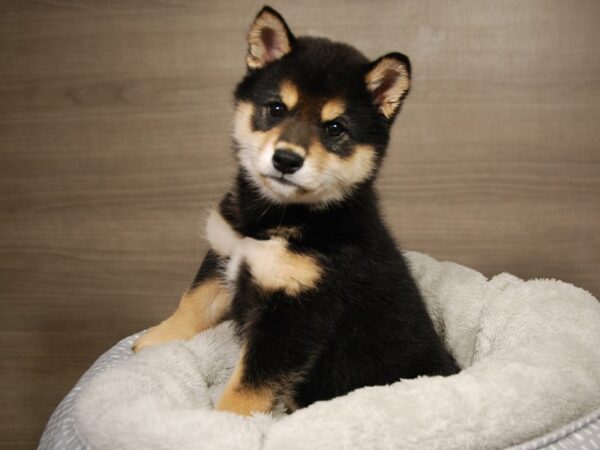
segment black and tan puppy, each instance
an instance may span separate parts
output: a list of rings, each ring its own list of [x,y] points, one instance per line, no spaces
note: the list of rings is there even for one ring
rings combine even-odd
[[[237,86],[233,144],[240,168],[234,186],[208,218],[207,235],[211,247],[194,281],[173,316],[151,330],[136,343],[136,350],[170,340],[189,338],[227,318],[234,319],[242,348],[239,361],[217,408],[242,414],[270,411],[276,401],[281,399],[290,411],[369,385],[382,385],[421,375],[449,375],[458,370],[453,358],[443,347],[405,262],[381,219],[373,184],[388,144],[390,127],[410,86],[410,65],[407,57],[395,52],[370,62],[353,47],[323,39],[294,36],[279,13],[266,6],[257,16],[248,34],[247,74]]]

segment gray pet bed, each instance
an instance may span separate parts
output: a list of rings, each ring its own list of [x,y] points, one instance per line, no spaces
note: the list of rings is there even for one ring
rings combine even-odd
[[[262,416],[242,418],[212,411],[212,407],[235,362],[237,347],[229,323],[208,331],[187,342],[171,343],[133,355],[129,348],[137,335],[124,339],[97,360],[57,408],[47,424],[39,449],[135,448],[278,448],[404,448],[477,449],[492,448],[531,449],[600,449],[600,304],[588,292],[554,280],[523,281],[505,273],[488,280],[477,272],[453,263],[436,261],[424,255],[412,252],[406,254],[437,328],[464,370],[453,378],[425,377],[380,387],[363,388],[341,398],[318,403],[287,417]],[[213,435],[205,430],[222,430]],[[178,428],[181,423],[196,424]]]

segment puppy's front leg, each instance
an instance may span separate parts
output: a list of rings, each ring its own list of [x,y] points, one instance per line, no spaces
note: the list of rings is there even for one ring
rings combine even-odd
[[[323,270],[317,258],[312,255],[295,251],[291,249],[288,241],[282,237],[273,237],[267,240],[258,240],[247,237],[242,239],[235,248],[228,264],[227,277],[230,281],[235,281],[241,267],[246,267],[255,283],[268,292],[282,290],[286,295],[294,296],[306,290],[313,289],[321,277]]]
[[[289,341],[289,336],[281,335],[290,332],[296,337],[296,330],[283,330],[279,327],[254,322],[251,327],[261,326],[260,332],[251,332],[243,348],[251,348],[251,352],[243,351],[238,363],[217,406],[218,410],[247,415],[253,412],[268,412],[272,410],[276,398],[280,398],[289,405],[293,395],[294,385],[299,382],[314,359],[315,353],[311,350],[304,350]],[[239,282],[240,270],[248,271],[243,276],[250,276],[254,283],[238,293],[243,302],[253,303],[251,298],[257,294],[267,301],[284,301],[278,293],[282,293],[285,297],[296,298],[306,291],[315,288],[322,274],[323,270],[316,256],[295,251],[290,248],[290,243],[282,237],[273,237],[268,240],[258,240],[246,237],[241,240],[234,249],[229,262],[227,275],[231,282]],[[306,339],[300,338],[304,343],[312,338],[310,332]],[[269,367],[263,365],[266,360],[271,360]],[[278,343],[275,349],[270,345],[274,342]],[[319,344],[314,343],[309,346],[313,349]],[[271,316],[269,320],[277,320],[276,316]],[[251,320],[260,321],[256,316]],[[294,354],[294,358],[289,358],[289,354]]]
[[[202,331],[219,323],[228,313],[231,301],[231,295],[221,274],[221,270],[233,249],[242,238],[223,218],[217,210],[212,210],[209,216],[206,230],[207,238],[212,248],[207,254],[196,276],[192,287],[182,296],[178,308],[169,318],[152,328],[137,340],[133,347],[136,352],[148,347],[175,340],[183,340],[191,338]]]
[[[216,407],[217,410],[229,412],[247,416],[254,412],[258,412],[265,413],[271,411],[275,400],[274,390],[266,384],[259,386],[254,386],[250,384],[245,379],[246,365],[246,352],[242,349],[238,362],[230,379]]]
[[[214,252],[209,251],[202,264],[192,286],[182,297],[178,307],[172,315],[158,325],[151,328],[137,340],[132,349],[136,352],[148,347],[175,340],[187,340],[204,330],[215,325],[225,317],[230,307],[231,295],[219,273],[220,259]]]

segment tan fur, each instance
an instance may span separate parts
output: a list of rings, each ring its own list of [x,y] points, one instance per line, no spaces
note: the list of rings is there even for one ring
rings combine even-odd
[[[284,141],[278,141],[276,145],[277,150],[278,149],[284,149],[289,150],[303,157],[305,157],[307,152],[306,153],[306,149],[298,145],[292,144],[288,142]]]
[[[309,255],[298,254],[287,249],[287,240],[279,237],[275,237],[268,240],[257,240],[250,238],[244,238],[230,262],[231,265],[236,265],[229,271],[231,279],[237,277],[237,268],[242,261],[248,265],[253,280],[265,290],[282,290],[289,295],[295,295],[301,292],[315,287],[322,274],[322,269],[315,258]]]
[[[330,167],[333,165],[340,167],[335,169],[340,171],[339,172],[344,178],[347,183],[354,184],[361,182],[368,178],[373,172],[375,168],[375,151],[371,145],[357,145],[352,155],[346,158],[342,158],[330,153],[328,154]]]
[[[321,175],[324,182],[322,190],[312,193],[316,196],[323,202],[333,201],[342,199],[350,187],[367,179],[372,174],[375,169],[376,155],[374,148],[369,145],[357,145],[351,155],[343,158],[327,151],[317,138],[312,143],[309,149],[310,161]]]
[[[138,339],[132,348],[136,352],[148,347],[175,340],[185,340],[193,337],[200,332],[215,325],[223,319],[230,306],[231,298],[229,291],[221,283],[218,279],[212,278],[204,281],[184,294],[177,309],[169,318],[152,328]]]
[[[247,37],[248,45],[248,54],[246,58],[247,66],[253,69],[257,69],[272,61],[280,58],[291,51],[291,48],[288,40],[287,33],[283,24],[278,18],[267,11],[265,11],[257,17],[252,25]],[[277,47],[270,52],[266,48],[263,41],[262,36],[265,29],[270,29],[274,34]]]
[[[298,101],[299,96],[297,87],[289,80],[284,80],[280,87],[280,96],[283,102],[286,106],[288,110],[292,110],[296,105]]]
[[[243,385],[243,378],[245,369],[244,358],[244,352],[242,351],[239,360],[229,381],[222,395],[217,404],[216,409],[220,411],[226,411],[248,416],[253,412],[260,412],[264,413],[268,412],[272,409],[275,398],[274,392],[269,387],[253,388]]]
[[[321,110],[321,118],[322,122],[326,122],[331,121],[341,116],[345,111],[345,102],[340,99],[333,99],[324,104]]]
[[[381,112],[388,118],[392,117],[398,108],[403,95],[407,92],[410,86],[410,78],[406,66],[399,61],[393,58],[383,58],[366,76],[367,88],[372,92],[376,92],[388,78],[395,78],[394,83],[387,89],[377,94],[375,101],[379,106]]]

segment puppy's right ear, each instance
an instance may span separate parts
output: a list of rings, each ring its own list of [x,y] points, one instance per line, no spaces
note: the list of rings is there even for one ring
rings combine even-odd
[[[283,18],[278,12],[266,5],[257,15],[251,27],[247,37],[248,45],[248,53],[246,59],[247,65],[249,69],[258,69],[262,68],[267,64],[281,58],[291,51],[295,39]]]

